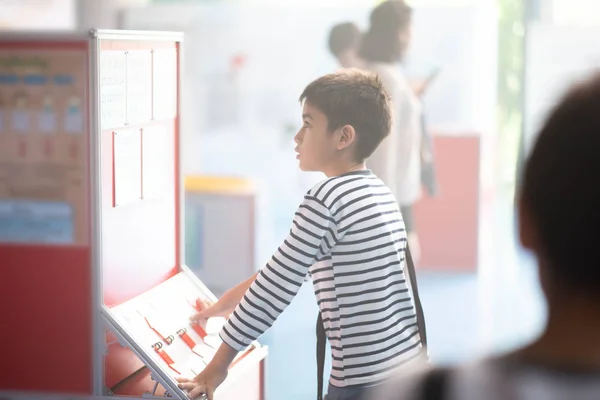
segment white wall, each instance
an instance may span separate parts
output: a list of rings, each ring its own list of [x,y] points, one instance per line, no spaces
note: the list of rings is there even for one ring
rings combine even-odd
[[[76,28],[76,0],[0,0],[0,30],[71,30]]]
[[[545,117],[569,85],[586,76],[593,70],[600,67],[600,27],[589,27],[559,26],[547,23],[531,23],[528,30],[528,36],[526,52],[525,103],[524,111],[526,152],[528,152]]]
[[[86,31],[93,28],[100,29],[117,29],[119,26],[119,21],[121,9],[128,7],[149,5],[150,0],[72,0],[77,2],[77,29]]]
[[[415,1],[415,15],[413,39],[408,57],[409,71],[416,75],[428,74],[433,68],[439,67],[441,71],[425,97],[428,120],[431,125],[447,129],[471,130],[489,135],[494,135],[496,122],[497,52],[498,46],[497,12],[494,1],[481,0],[461,5],[430,5]]]

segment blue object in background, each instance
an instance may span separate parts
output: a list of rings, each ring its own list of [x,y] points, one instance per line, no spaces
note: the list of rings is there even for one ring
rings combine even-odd
[[[185,246],[185,262],[188,267],[198,275],[198,273],[202,267],[203,253],[203,229],[203,209],[201,205],[191,199],[192,196],[186,194],[185,207]]]
[[[0,84],[12,85],[17,84],[18,84],[19,80],[18,76],[15,74],[0,74]]]
[[[74,235],[74,219],[73,210],[70,204],[61,202],[53,202],[26,200],[0,200],[0,242],[58,244],[73,244],[75,240]]]
[[[48,83],[48,77],[43,75],[37,74],[30,74],[32,75],[27,75],[23,78],[23,82],[27,85],[44,85]]]

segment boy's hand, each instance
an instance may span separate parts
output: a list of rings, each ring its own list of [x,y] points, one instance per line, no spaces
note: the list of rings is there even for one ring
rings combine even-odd
[[[226,344],[222,344],[217,351],[211,362],[207,365],[205,369],[192,380],[185,378],[177,378],[180,388],[188,391],[188,395],[191,399],[198,397],[202,394],[206,394],[209,400],[213,400],[214,393],[217,388],[226,378],[228,374],[228,369],[238,352],[234,349]]]
[[[192,316],[190,320],[198,322],[205,320],[211,317],[223,317],[228,318],[233,312],[236,306],[239,304],[247,290],[257,277],[258,271],[245,281],[223,294],[216,303],[212,304],[204,299],[198,298],[196,301],[195,307],[199,312]]]
[[[205,300],[200,298],[196,300],[196,307],[199,311],[190,317],[190,321],[196,322],[205,321],[212,317],[227,317],[233,312],[233,308],[227,306],[224,302],[220,300],[213,304],[212,304]]]
[[[228,374],[227,368],[221,368],[213,363],[211,362],[204,370],[193,379],[190,379],[181,377],[177,378],[179,388],[186,390],[190,399],[194,399],[199,397],[203,394],[207,395],[208,400],[213,400],[214,393],[216,389],[226,378]]]

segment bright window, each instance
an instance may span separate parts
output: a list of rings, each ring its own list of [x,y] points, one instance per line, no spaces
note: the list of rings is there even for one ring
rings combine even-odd
[[[552,9],[553,22],[558,25],[587,26],[596,26],[600,25],[600,1],[596,0],[553,0]]]

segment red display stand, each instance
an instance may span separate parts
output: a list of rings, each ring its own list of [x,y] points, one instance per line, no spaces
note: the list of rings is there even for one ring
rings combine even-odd
[[[32,392],[76,395],[186,398],[174,380],[175,376],[197,374],[209,362],[220,342],[216,333],[223,321],[211,320],[206,326],[188,323],[197,298],[216,299],[182,262],[183,252],[179,129],[180,65],[183,37],[179,33],[93,30],[88,34],[58,35],[17,35],[0,38],[0,285],[3,306],[0,310],[1,325],[15,329],[0,329],[2,342],[8,344],[1,360],[0,395]],[[234,362],[227,379],[215,396],[219,399],[262,399],[262,363],[268,350],[256,342]]]
[[[91,167],[88,151],[90,147],[89,111],[86,100],[89,96],[90,42],[88,35],[1,34],[0,39],[0,297],[0,340],[4,345],[1,359],[0,390],[88,394],[100,391],[100,382],[95,375],[99,363],[95,353],[99,340],[98,313],[101,305],[98,289],[99,270],[95,268],[93,260],[93,223],[90,211],[92,206]]]
[[[415,216],[421,247],[421,259],[418,266],[421,271],[472,273],[477,271],[479,258],[480,213],[480,205],[484,199],[481,181],[481,135],[469,132],[449,135],[435,134],[433,138],[439,193],[433,198],[426,195],[415,204]]]

